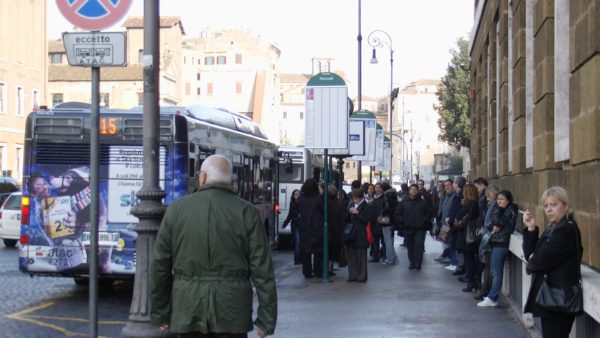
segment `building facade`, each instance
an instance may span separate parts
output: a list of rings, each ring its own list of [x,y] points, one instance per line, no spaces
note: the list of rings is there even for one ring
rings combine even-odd
[[[143,49],[143,21],[141,17],[129,17],[124,24],[127,35],[126,43],[127,63],[126,67],[102,67],[100,73],[100,104],[105,107],[126,109],[143,104],[143,69],[142,65]],[[63,102],[74,101],[91,103],[91,69],[87,67],[75,67],[68,64],[63,41],[48,41],[48,89],[46,99],[50,107]],[[180,63],[182,51],[182,38],[185,33],[179,17],[160,17],[160,79],[159,104],[164,105],[174,105],[182,102],[180,86],[182,73],[182,68]]]
[[[46,66],[47,47],[46,40],[46,17],[47,5],[45,0],[33,0],[29,1],[0,1],[0,176],[10,176],[20,181],[22,177],[24,133],[25,123],[28,113],[42,105],[46,104],[45,96],[47,79]]]
[[[208,106],[224,108],[247,116],[263,126],[270,139],[279,140],[279,128],[277,115],[279,99],[279,78],[278,65],[281,52],[277,47],[247,32],[235,29],[229,30],[209,31],[201,33],[200,37],[195,37],[184,41],[183,46],[182,62],[184,78],[180,85],[184,104],[199,104]]]
[[[475,0],[475,25],[471,35],[469,51],[471,60],[472,89],[471,114],[471,169],[473,177],[482,176],[502,188],[512,191],[519,208],[532,210],[541,224],[545,215],[540,200],[541,193],[550,186],[561,185],[569,191],[584,246],[582,261],[585,315],[577,319],[574,331],[577,337],[597,336],[600,331],[600,276],[600,205],[598,201],[600,162],[600,54],[600,7],[597,0]],[[516,231],[511,240],[511,253],[505,292],[522,306],[529,287],[529,278],[524,269],[520,247],[521,235]],[[525,316],[524,321],[532,326],[531,318]]]
[[[279,118],[279,143],[282,145],[290,145],[295,146],[300,145],[304,145],[305,127],[304,115],[305,111],[305,92],[306,86],[311,76],[308,74],[281,74],[280,79],[280,100],[279,107],[280,111]]]
[[[434,162],[434,154],[442,154],[449,150],[446,143],[438,141],[440,130],[438,124],[439,115],[434,107],[439,103],[436,94],[440,80],[430,79],[419,79],[411,83],[400,90],[398,96],[394,102],[393,123],[393,144],[394,164],[393,169],[395,176],[404,182],[413,181],[418,177],[428,182],[434,178],[433,174]]]

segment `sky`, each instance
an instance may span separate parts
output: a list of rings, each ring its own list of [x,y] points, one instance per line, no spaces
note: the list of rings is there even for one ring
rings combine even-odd
[[[160,16],[179,16],[187,36],[194,37],[203,29],[238,28],[247,30],[274,44],[281,50],[280,63],[280,73],[311,73],[311,57],[332,57],[332,71],[342,70],[348,78],[349,96],[357,97],[358,67],[358,0],[165,0],[160,3]],[[368,35],[375,30],[382,30],[389,34],[394,52],[394,63],[393,79],[394,87],[402,86],[419,79],[436,79],[444,76],[450,57],[449,49],[456,47],[456,40],[460,37],[469,37],[473,23],[473,0],[362,0],[361,13],[362,59],[362,95],[376,97],[387,95],[390,87],[390,48],[386,45],[376,49],[379,64],[370,63],[373,48],[369,45]],[[56,0],[48,2],[48,39],[59,39],[62,31],[71,31],[73,27],[56,8]],[[127,16],[142,16],[144,0],[134,0]],[[121,31],[124,19],[106,31]]]

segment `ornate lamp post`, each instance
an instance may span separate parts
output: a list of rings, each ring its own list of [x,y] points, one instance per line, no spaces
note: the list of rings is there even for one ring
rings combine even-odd
[[[393,90],[393,55],[394,51],[393,49],[392,40],[389,34],[382,30],[375,30],[370,33],[368,37],[368,42],[371,47],[373,47],[371,63],[374,64],[378,63],[376,55],[376,48],[386,46],[390,49],[390,86],[389,97],[388,118],[388,122],[390,138],[390,146],[393,150],[392,143],[392,131],[393,125],[392,118],[393,110],[392,112],[393,96],[392,94]],[[392,170],[393,166],[393,152],[390,151],[390,173],[389,171],[390,183],[393,176]]]
[[[150,294],[149,275],[151,254],[154,241],[160,225],[161,220],[166,208],[161,202],[162,198],[167,194],[158,185],[159,175],[159,137],[159,75],[159,0],[144,0],[144,109],[143,128],[143,188],[136,194],[141,201],[139,205],[132,208],[131,213],[139,218],[139,222],[135,227],[138,237],[136,242],[137,258],[133,293],[128,322],[121,332],[122,336],[127,338],[148,337],[175,337],[170,333],[161,331],[150,323]]]

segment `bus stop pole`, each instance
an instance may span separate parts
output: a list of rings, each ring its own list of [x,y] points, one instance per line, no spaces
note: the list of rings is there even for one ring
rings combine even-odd
[[[323,189],[324,207],[324,213],[323,221],[324,219],[323,234],[323,278],[324,282],[329,282],[329,270],[328,272],[329,263],[328,250],[329,252],[328,229],[328,192],[327,188],[329,183],[328,149],[324,149],[324,185]]]
[[[99,97],[100,67],[92,67],[91,100],[92,104],[91,109],[90,162],[90,176],[89,176],[91,192],[90,221],[90,257],[88,257],[89,267],[89,331],[91,337],[98,337],[98,327],[98,228],[99,214],[98,210],[99,186]]]

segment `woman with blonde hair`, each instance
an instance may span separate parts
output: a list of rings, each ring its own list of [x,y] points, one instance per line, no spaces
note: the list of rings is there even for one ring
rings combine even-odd
[[[528,273],[532,274],[531,286],[524,309],[524,313],[532,313],[534,317],[541,317],[542,334],[544,338],[561,337],[568,337],[574,320],[575,315],[556,312],[541,307],[536,301],[536,297],[544,280],[548,285],[559,288],[570,288],[579,284],[580,277],[580,262],[583,249],[581,243],[580,231],[572,216],[572,207],[566,190],[558,185],[546,190],[542,195],[542,203],[545,215],[549,222],[541,236],[538,238],[539,228],[535,223],[534,215],[528,210],[524,212],[523,222],[526,227],[523,232],[523,251],[527,263],[526,268]]]

